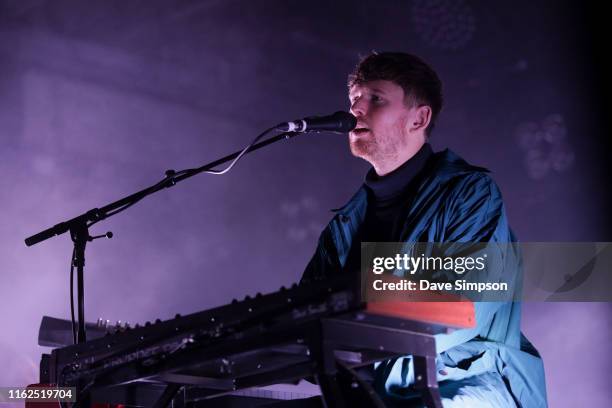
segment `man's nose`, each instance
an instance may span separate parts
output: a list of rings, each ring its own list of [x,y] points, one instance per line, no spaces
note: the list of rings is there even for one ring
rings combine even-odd
[[[354,115],[352,116],[359,117],[364,116],[367,112],[367,107],[362,98],[358,98],[355,102],[353,102],[350,108],[350,113]]]

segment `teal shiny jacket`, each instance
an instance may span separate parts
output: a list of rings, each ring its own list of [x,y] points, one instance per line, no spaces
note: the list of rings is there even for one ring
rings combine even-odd
[[[411,200],[401,235],[401,242],[486,242],[497,247],[502,265],[515,265],[509,268],[500,267],[487,272],[489,281],[501,277],[505,272],[521,270],[521,255],[508,250],[509,246],[502,244],[516,241],[508,224],[500,191],[485,169],[471,165],[449,150],[433,154],[433,164],[428,167],[417,188],[415,197]],[[547,407],[543,363],[537,351],[520,332],[521,302],[475,302],[476,327],[436,336],[438,380],[441,385],[463,380],[469,377],[493,374],[504,379],[491,386],[506,387],[503,392],[512,395],[513,405],[530,408]],[[324,277],[343,272],[353,241],[365,219],[368,203],[368,191],[362,186],[349,202],[338,210],[319,238],[318,246],[304,273],[304,278]],[[377,364],[375,384],[384,397],[401,398],[410,394],[410,386],[413,382],[412,358],[405,356]]]

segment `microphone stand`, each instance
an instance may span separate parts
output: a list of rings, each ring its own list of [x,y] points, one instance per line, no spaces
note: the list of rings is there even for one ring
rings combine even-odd
[[[96,223],[122,211],[144,198],[165,188],[169,188],[186,179],[205,171],[210,170],[219,165],[234,159],[242,154],[242,150],[233,153],[197,168],[180,171],[166,170],[164,179],[153,185],[100,208],[94,208],[82,214],[39,232],[25,239],[25,244],[29,247],[53,237],[69,232],[74,245],[72,265],[77,268],[78,314],[78,327],[77,344],[86,342],[84,301],[84,278],[85,250],[87,242],[99,237],[90,237],[89,232],[89,227]],[[299,132],[284,132],[251,146],[246,150],[244,154],[252,152],[282,139],[288,139],[296,136]],[[261,137],[276,128],[270,128],[260,135]],[[110,238],[113,234],[109,232],[105,235]]]

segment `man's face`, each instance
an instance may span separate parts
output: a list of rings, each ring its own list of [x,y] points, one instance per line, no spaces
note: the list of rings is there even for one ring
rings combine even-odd
[[[383,167],[388,163],[395,163],[401,155],[410,145],[409,124],[415,115],[415,108],[410,108],[406,105],[404,92],[402,88],[393,82],[385,80],[376,80],[352,86],[349,91],[349,98],[351,105],[350,111],[357,119],[357,127],[349,133],[350,148],[353,155],[365,159],[375,167]]]

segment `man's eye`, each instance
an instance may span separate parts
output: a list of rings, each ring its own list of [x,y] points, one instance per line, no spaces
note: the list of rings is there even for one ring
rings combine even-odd
[[[377,103],[382,101],[382,98],[377,95],[372,95],[371,97],[371,101]]]

